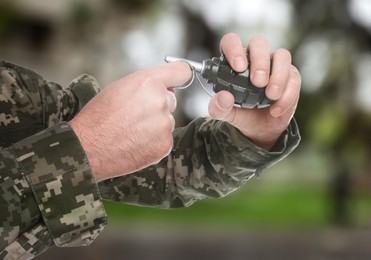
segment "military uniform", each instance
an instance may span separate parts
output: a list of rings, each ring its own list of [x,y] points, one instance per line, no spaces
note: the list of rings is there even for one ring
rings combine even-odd
[[[0,259],[28,259],[38,255],[53,245],[62,246],[76,246],[89,245],[106,225],[107,218],[102,203],[102,199],[112,200],[124,203],[161,208],[174,208],[188,206],[201,199],[222,197],[237,189],[253,176],[287,156],[299,144],[300,136],[297,125],[294,119],[270,152],[256,146],[243,136],[233,127],[227,123],[207,118],[198,118],[185,127],[176,129],[174,133],[174,147],[170,154],[159,163],[132,174],[103,181],[96,184],[85,154],[75,134],[67,122],[101,89],[95,79],[88,75],[83,75],[74,80],[66,90],[57,84],[48,81],[32,71],[4,61],[0,61],[0,145],[3,147],[0,152]]]

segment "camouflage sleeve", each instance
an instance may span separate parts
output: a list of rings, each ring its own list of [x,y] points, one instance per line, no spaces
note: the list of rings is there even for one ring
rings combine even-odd
[[[8,257],[15,259],[19,255],[14,252],[31,252],[34,256],[40,253],[53,244],[60,246],[88,245],[105,225],[106,217],[96,185],[83,150],[69,125],[65,123],[58,123],[71,118],[94,96],[100,91],[99,86],[93,77],[87,75],[83,75],[75,79],[68,88],[64,89],[57,84],[45,80],[37,74],[29,70],[8,62],[0,61],[0,146],[6,147],[30,135],[37,134],[10,147],[0,151],[0,205],[0,252],[0,259]],[[46,236],[38,236],[41,227],[48,232],[50,243],[37,240]],[[42,132],[38,131],[52,127]]]
[[[26,231],[19,235],[17,239],[0,252],[0,259],[7,260],[11,260],[15,259],[22,260],[28,260],[33,258],[39,255],[44,252],[50,247],[54,244],[52,239],[46,227],[43,223],[38,223],[30,230]]]
[[[57,84],[46,80],[38,74],[28,69],[19,66],[12,63],[0,60],[0,105],[1,109],[0,118],[0,146],[4,147],[23,139],[44,129],[63,121],[68,121],[93,97],[100,91],[99,83],[91,76],[84,74],[78,77],[72,81],[68,88],[64,88]]]
[[[281,136],[271,151],[264,150],[254,145],[236,129],[227,123],[206,118],[199,118],[183,128],[176,129],[174,133],[174,147],[172,152],[158,164],[138,172],[98,183],[103,198],[130,204],[163,208],[174,208],[188,206],[199,200],[207,198],[217,198],[225,196],[240,187],[253,176],[259,174],[266,168],[271,166],[281,160],[294,150],[300,140],[300,136],[296,122],[292,120],[288,128]]]
[[[0,228],[1,232],[0,243],[0,248],[6,247],[18,237],[38,223],[44,223],[55,245],[60,246],[78,246],[90,244],[106,224],[106,216],[97,186],[86,158],[76,136],[68,124],[62,122],[39,133],[21,141],[1,151],[1,172],[0,179],[1,197]]]
[[[0,144],[2,147],[7,146],[59,122],[69,120],[78,111],[78,104],[74,95],[70,90],[66,90],[54,83],[44,79],[39,75],[32,71],[6,61],[0,61],[0,99],[1,111],[0,115],[1,129]]]

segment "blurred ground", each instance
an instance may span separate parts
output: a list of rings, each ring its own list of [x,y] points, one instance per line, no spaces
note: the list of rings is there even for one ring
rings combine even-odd
[[[161,64],[165,55],[182,56],[199,61],[219,54],[219,40],[224,33],[233,32],[239,34],[245,45],[253,35],[260,34],[268,38],[273,50],[279,47],[288,48],[293,55],[293,61],[303,76],[301,99],[296,116],[303,137],[300,147],[288,158],[264,173],[259,181],[251,180],[247,186],[225,199],[198,203],[190,208],[165,213],[159,210],[106,204],[110,225],[89,248],[52,249],[36,259],[135,259],[195,259],[277,259],[346,260],[371,259],[371,160],[371,104],[370,100],[371,88],[371,2],[366,0],[327,1],[315,0],[234,0],[222,1],[192,0],[171,1],[167,0],[64,0],[22,0],[12,1],[0,0],[0,59],[6,59],[37,71],[46,78],[66,86],[73,78],[82,73],[94,75],[102,86],[134,71]],[[195,117],[207,115],[207,104],[210,97],[195,83],[188,89],[178,93],[178,108],[175,115],[179,127]]]
[[[110,259],[161,260],[173,259],[182,260],[190,259],[237,260],[251,259],[258,260],[272,259],[281,260],[298,260],[349,260],[353,259],[362,260],[370,259],[371,255],[371,228],[354,230],[334,229],[313,230],[277,231],[242,230],[238,231],[194,230],[174,228],[168,229],[140,226],[142,227],[131,227],[110,229],[106,230],[90,247],[69,249],[53,248],[38,258],[40,260],[46,259],[93,260]]]

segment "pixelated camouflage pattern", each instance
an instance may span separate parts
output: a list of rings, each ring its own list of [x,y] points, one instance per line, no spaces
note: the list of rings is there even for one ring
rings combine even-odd
[[[65,89],[55,83],[47,81],[37,74],[29,70],[8,62],[0,61],[0,146],[4,147],[0,153],[0,222],[0,259],[30,259],[40,254],[53,245],[66,246],[89,245],[103,228],[106,222],[106,217],[98,191],[85,155],[74,133],[67,123],[58,123],[68,120],[95,95],[100,91],[99,86],[93,77],[86,75],[82,75],[71,82],[69,88]],[[24,138],[33,134],[32,138]],[[46,131],[40,131],[49,127]]]
[[[16,154],[17,161],[23,169],[22,173],[32,188],[33,193],[44,221],[54,241],[57,246],[68,246],[87,245],[91,243],[99,233],[106,223],[106,215],[102,205],[99,192],[86,157],[85,157],[78,140],[68,123],[63,122],[40,132],[11,146],[11,150]]]
[[[259,175],[261,171],[283,159],[298,145],[300,138],[296,121],[292,120],[287,130],[282,134],[275,147],[269,152],[256,146],[248,140],[236,129],[227,123],[207,118],[198,118],[185,127],[176,129],[174,133],[174,147],[171,153],[158,164],[138,172],[98,183],[102,198],[130,204],[163,208],[175,208],[188,206],[201,199],[223,197],[239,188],[254,175]]]
[[[95,78],[90,75],[86,74],[82,74],[73,80],[70,84],[68,89],[70,89],[73,94],[77,97],[78,105],[78,110],[80,111],[92,98],[98,94],[101,90],[99,83],[97,82]]]
[[[41,76],[32,71],[4,61],[0,61],[0,103],[1,107],[0,116],[0,146],[6,146],[16,141],[15,139],[20,140],[29,136],[32,134],[62,121],[67,121],[72,118],[78,110],[78,103],[74,94],[69,89],[65,90],[60,86],[52,82],[44,80]]]
[[[24,260],[31,259],[40,254],[44,252],[54,244],[52,239],[45,225],[41,223],[37,223],[32,229],[21,234],[19,236],[16,240],[4,249],[0,254],[0,259],[9,260],[16,259],[20,260]]]
[[[39,221],[40,217],[38,210],[36,201],[34,200],[32,192],[28,183],[22,175],[20,167],[17,163],[14,154],[6,149],[1,151],[0,156],[0,173],[1,171],[0,180],[1,195],[0,200],[0,217],[1,221],[0,232],[0,248],[3,248],[16,239],[18,235],[29,227],[35,224]]]
[[[269,152],[257,147],[240,134],[237,130],[226,123],[206,118],[199,118],[187,126],[174,130],[174,148],[171,153],[158,164],[138,172],[99,183],[99,189],[103,198],[124,203],[163,208],[174,208],[188,206],[201,199],[223,197],[237,189],[253,176],[258,175],[261,171],[286,157],[298,144],[300,140],[300,135],[295,120],[292,120],[288,129],[284,132],[274,148]],[[20,232],[20,236],[1,253],[0,257],[12,259],[19,257],[31,258],[41,253],[54,243],[48,231],[43,238],[34,235],[33,228],[48,230],[44,223],[38,223],[28,231]],[[99,90],[99,85],[92,76],[84,75],[72,82],[70,89],[64,90],[64,95],[74,94],[68,103],[71,107],[70,111],[80,110]],[[43,127],[49,127],[57,122],[53,120],[46,120],[44,116]],[[84,91],[78,86],[90,87],[90,91]],[[68,119],[73,113],[72,111],[66,118],[58,117],[62,121]],[[49,83],[49,87],[60,87],[55,84]],[[29,123],[24,125],[20,124],[18,126],[29,126]],[[68,220],[63,223],[70,223]]]

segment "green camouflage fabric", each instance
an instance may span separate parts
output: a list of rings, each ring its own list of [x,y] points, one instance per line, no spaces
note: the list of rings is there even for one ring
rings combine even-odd
[[[66,122],[89,100],[99,91],[95,80],[87,75],[83,75],[73,81],[69,88],[65,89],[54,83],[45,80],[36,73],[8,62],[0,61],[0,129],[1,133],[0,146],[4,147],[0,150],[0,208],[0,259],[29,259],[43,252],[52,245],[63,246],[76,246],[89,245],[101,231],[106,224],[107,218],[98,189],[85,154],[74,132]],[[81,93],[85,95],[80,98]]]
[[[256,146],[242,135],[238,130],[227,123],[209,118],[198,118],[185,127],[176,129],[174,133],[174,146],[172,152],[158,164],[132,174],[108,180],[98,183],[102,198],[129,204],[157,207],[166,209],[190,206],[197,201],[208,198],[218,198],[226,196],[240,187],[254,175],[258,175],[266,168],[280,161],[293,151],[300,141],[300,136],[296,122],[292,120],[288,128],[281,136],[271,151],[267,151]]]
[[[254,175],[258,175],[266,168],[271,166],[284,158],[296,148],[300,141],[300,135],[294,118],[271,151],[266,151],[256,146],[238,132],[239,131],[227,123],[207,118],[198,118],[186,126],[174,130],[174,147],[171,153],[159,163],[138,172],[98,183],[100,195],[103,199],[129,204],[161,208],[174,208],[190,206],[200,199],[224,197],[240,187]],[[9,134],[14,136],[11,141],[4,140],[9,144],[20,140],[18,129],[27,129],[27,135],[34,135],[29,138],[13,145],[11,147],[27,146],[31,150],[30,145],[21,144],[37,140],[39,128],[35,127],[36,123],[40,128],[49,128],[43,134],[58,142],[63,126],[70,134],[68,124],[62,122],[67,121],[85,105],[93,96],[99,92],[99,85],[92,76],[84,75],[78,78],[66,89],[61,89],[59,85],[45,81],[39,76],[30,71],[12,64],[21,75],[25,71],[30,74],[24,88],[29,88],[29,84],[34,86],[33,90],[43,93],[58,93],[57,98],[45,105],[35,102],[28,109],[41,116],[26,121],[20,119],[22,114],[16,101],[13,106],[14,112],[4,116],[8,121],[13,122],[13,127]],[[18,214],[19,219],[7,218],[14,222],[6,226],[7,230],[17,230],[11,239],[6,242],[7,246],[0,254],[0,259],[29,259],[38,255],[51,246],[57,244],[55,238],[60,238],[59,234],[71,234],[67,226],[56,224],[63,229],[54,231],[45,221],[46,217],[27,212]],[[53,205],[54,201],[47,200],[46,205],[38,208],[37,196],[33,195],[27,187],[34,185],[33,181],[22,179],[22,187],[29,193],[24,196],[24,207],[47,215],[49,213],[58,216],[58,206]],[[14,166],[8,165],[7,172],[18,172],[17,163],[11,160]],[[63,143],[59,142],[60,148],[65,147],[64,154],[75,153]],[[10,152],[3,148],[5,158],[14,156],[14,148]],[[3,194],[6,212],[13,201],[5,199]],[[58,174],[49,169],[51,178],[56,180]],[[17,152],[18,158],[28,160],[27,153],[20,156]],[[3,122],[0,117],[1,129],[9,130]],[[49,199],[54,196],[56,189],[46,195]],[[18,118],[20,123],[16,123],[8,118]],[[89,232],[89,237],[94,239],[94,232]],[[56,103],[60,104],[58,109],[53,109]],[[77,150],[81,149],[76,139]],[[32,161],[26,165],[32,167]],[[81,180],[80,185],[84,182],[89,180]],[[87,236],[80,233],[82,238]],[[59,195],[63,194],[60,189]],[[43,169],[38,170],[45,173]],[[46,146],[47,142],[42,141]],[[49,180],[47,176],[45,182]]]

